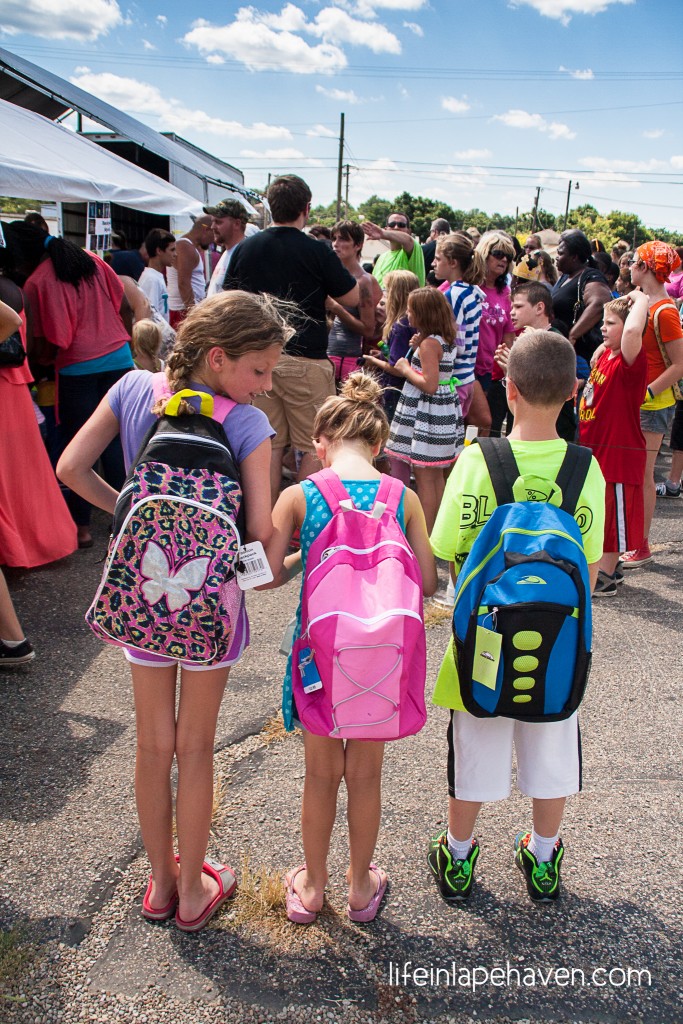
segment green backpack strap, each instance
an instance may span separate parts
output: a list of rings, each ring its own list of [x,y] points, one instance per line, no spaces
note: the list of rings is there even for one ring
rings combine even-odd
[[[563,498],[561,506],[562,510],[573,516],[575,512],[591,464],[592,452],[590,448],[568,443],[566,453],[556,479],[557,486],[561,489]]]
[[[496,438],[486,437],[478,437],[477,442],[480,446],[491,481],[497,506],[515,502],[513,487],[520,474],[509,440],[505,437]]]

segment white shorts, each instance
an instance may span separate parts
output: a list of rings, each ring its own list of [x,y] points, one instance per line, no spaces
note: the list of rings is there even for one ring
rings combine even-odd
[[[448,783],[450,796],[466,801],[479,802],[502,800],[510,796],[513,744],[517,755],[517,784],[520,791],[530,798],[549,799],[564,797],[581,791],[581,744],[577,713],[562,721],[541,723],[523,722],[501,717],[481,719],[464,712],[453,711],[448,730]]]

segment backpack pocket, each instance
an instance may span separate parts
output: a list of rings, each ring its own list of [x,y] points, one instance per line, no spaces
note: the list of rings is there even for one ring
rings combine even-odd
[[[456,651],[463,703],[468,711],[478,717],[500,716],[529,721],[551,721],[568,717],[578,706],[585,690],[591,658],[585,648],[581,601],[576,579],[558,566],[543,565],[538,576],[527,563],[512,567],[490,582],[484,590],[480,606],[472,611],[464,641],[456,640]],[[500,636],[500,654],[495,681],[487,678],[487,685],[476,680],[487,677],[477,659],[491,657],[484,644],[477,643],[478,626]],[[521,586],[526,600],[511,602],[510,594],[519,594]]]
[[[112,539],[101,583],[85,619],[100,638],[108,642],[188,662],[208,664],[224,659],[229,650],[242,600],[235,574],[239,538],[233,520],[219,509],[188,498],[153,495],[141,498],[133,504],[118,532]]]

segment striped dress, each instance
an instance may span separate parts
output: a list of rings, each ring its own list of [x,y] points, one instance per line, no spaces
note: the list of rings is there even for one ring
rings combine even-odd
[[[400,460],[409,462],[418,467],[447,467],[453,464],[464,447],[464,424],[453,370],[456,348],[446,344],[440,336],[435,336],[443,349],[439,367],[439,383],[434,395],[426,394],[409,381],[405,382],[391,426],[390,436],[386,446],[386,453]],[[411,368],[422,374],[418,347],[412,356]]]

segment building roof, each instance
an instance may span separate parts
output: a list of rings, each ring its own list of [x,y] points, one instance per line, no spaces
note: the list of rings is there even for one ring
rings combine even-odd
[[[58,76],[0,47],[0,98],[54,120],[73,110],[103,126],[121,138],[133,141],[138,145],[203,180],[246,195],[253,195],[242,188],[244,177],[238,169],[205,153],[200,149],[172,134],[164,135]]]

